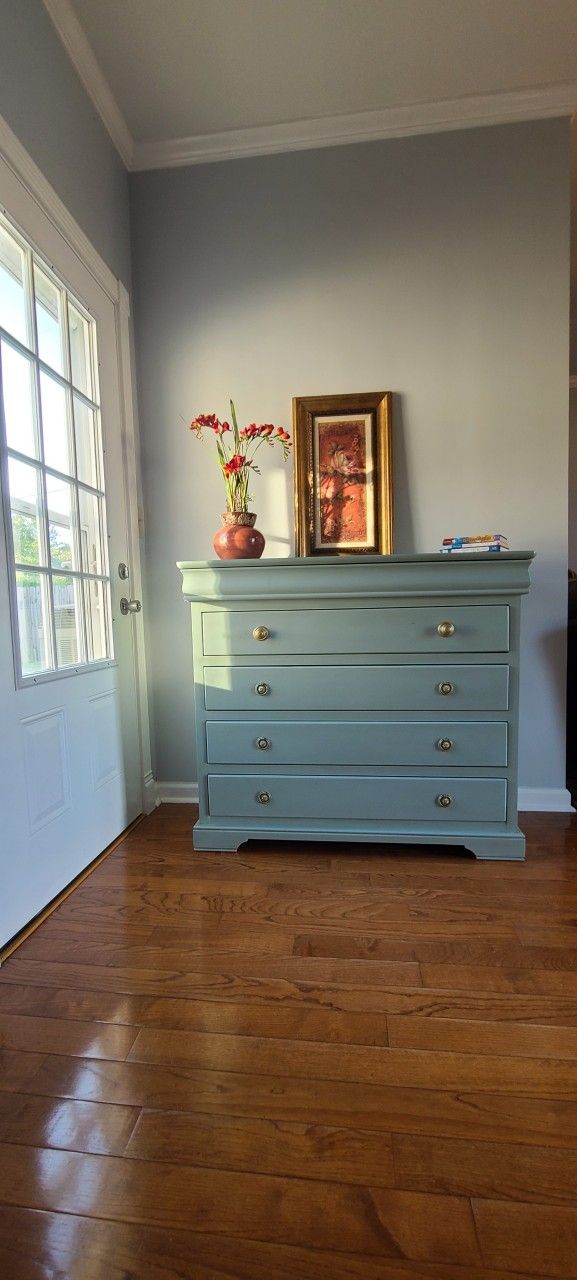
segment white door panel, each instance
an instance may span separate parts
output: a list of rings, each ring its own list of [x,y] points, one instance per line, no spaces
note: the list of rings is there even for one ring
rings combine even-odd
[[[122,616],[119,606],[121,596],[131,596],[131,577],[122,582],[117,567],[123,561],[131,570],[127,478],[133,471],[125,456],[118,361],[118,313],[113,302],[0,157],[0,207],[95,320],[97,333],[113,642],[113,655],[109,661],[18,685],[13,656],[9,580],[12,546],[0,521],[0,900],[0,947],[15,934],[98,855],[142,810],[142,770],[134,637],[135,615]],[[7,469],[5,456],[2,472],[5,485]]]

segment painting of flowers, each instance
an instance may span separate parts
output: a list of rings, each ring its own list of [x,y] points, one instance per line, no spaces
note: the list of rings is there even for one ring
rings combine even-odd
[[[373,465],[370,419],[369,415],[359,418],[317,417],[313,441],[318,482],[316,493],[317,509],[315,516],[318,548],[365,548],[374,545],[374,515],[372,503],[368,502],[368,488],[372,485]]]
[[[391,434],[391,392],[335,397],[311,397],[293,400],[293,423],[295,447],[295,518],[297,555],[388,554],[392,549]]]

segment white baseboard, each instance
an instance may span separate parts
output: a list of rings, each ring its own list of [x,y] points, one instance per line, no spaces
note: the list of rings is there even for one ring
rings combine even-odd
[[[570,793],[564,788],[546,788],[518,787],[518,807],[520,811],[557,812],[573,812]],[[198,783],[186,782],[157,782],[156,787],[156,804],[165,803],[184,803],[197,804],[199,798]]]
[[[564,788],[547,788],[519,787],[518,792],[518,811],[559,812],[573,812],[570,792]]]
[[[156,804],[167,803],[182,803],[197,804],[199,797],[199,790],[197,782],[164,782],[160,781],[156,783]]]

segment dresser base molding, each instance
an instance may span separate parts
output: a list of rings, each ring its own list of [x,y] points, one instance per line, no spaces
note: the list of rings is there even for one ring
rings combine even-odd
[[[513,830],[494,836],[475,835],[467,836],[460,831],[454,835],[428,833],[423,834],[386,832],[363,828],[339,832],[333,827],[315,829],[308,825],[302,829],[295,825],[281,829],[256,827],[231,830],[224,826],[217,826],[201,820],[195,825],[193,832],[194,851],[236,852],[244,842],[253,839],[262,841],[275,840],[299,840],[381,844],[385,846],[400,844],[434,846],[459,847],[473,853],[477,860],[500,860],[523,861],[525,856],[525,838],[519,830]]]

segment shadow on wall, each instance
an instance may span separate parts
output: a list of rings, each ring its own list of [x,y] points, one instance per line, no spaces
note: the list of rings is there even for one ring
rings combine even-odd
[[[392,414],[393,499],[393,552],[400,554],[408,554],[416,552],[413,519],[410,496],[410,491],[403,416],[403,402],[400,394],[393,392]]]

